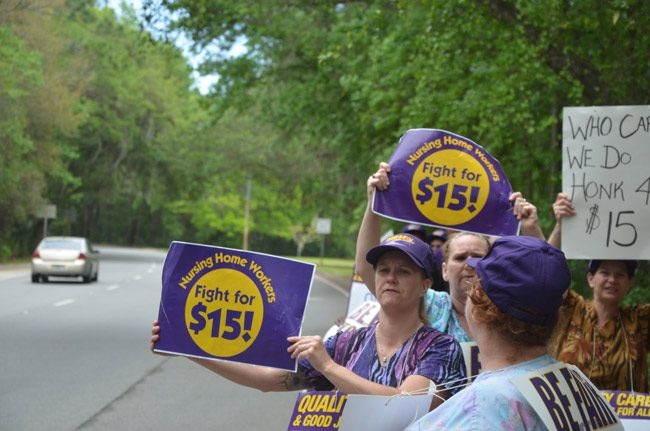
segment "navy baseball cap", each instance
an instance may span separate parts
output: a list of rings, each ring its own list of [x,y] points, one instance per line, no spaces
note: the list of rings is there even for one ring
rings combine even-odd
[[[619,261],[624,263],[626,267],[629,278],[633,278],[638,264],[636,260],[627,260],[607,259],[613,261]],[[598,269],[604,260],[590,260],[588,264],[588,272],[595,273]]]
[[[425,228],[421,225],[413,223],[409,223],[404,226],[402,230],[402,233],[406,233],[413,234],[423,239],[426,237],[426,232]]]
[[[448,240],[448,235],[446,231],[442,229],[435,229],[428,237],[429,242],[436,238],[441,239],[443,242]]]
[[[550,326],[554,323],[565,292],[569,287],[571,280],[571,274],[564,255],[560,250],[552,246],[542,239],[524,236],[505,236],[496,240],[483,258],[471,258],[466,260],[467,264],[475,269],[485,292],[500,311],[522,321],[542,326]]]
[[[415,264],[424,270],[428,277],[433,277],[435,272],[435,259],[430,246],[415,236],[407,233],[402,233],[391,236],[382,243],[369,250],[366,256],[366,260],[375,267],[380,257],[386,252],[392,250],[398,250],[408,255]]]

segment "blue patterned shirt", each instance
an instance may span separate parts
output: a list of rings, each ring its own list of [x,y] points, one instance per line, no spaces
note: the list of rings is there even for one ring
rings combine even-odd
[[[430,288],[425,295],[425,310],[431,326],[438,331],[448,334],[455,338],[459,342],[463,342],[474,341],[467,333],[460,323],[458,314],[453,307],[451,296],[446,292],[435,291]]]
[[[473,383],[455,395],[408,427],[405,431],[470,430],[504,430],[508,431],[529,430],[547,430],[546,426],[530,404],[519,391],[509,380],[515,377],[551,365],[556,361],[546,354],[534,359],[508,367],[493,371],[485,371],[479,375]]]
[[[421,375],[433,381],[442,389],[447,381],[451,386],[455,386],[457,381],[465,378],[465,370],[461,348],[454,338],[426,326],[421,326],[395,353],[386,365],[382,366],[377,354],[375,340],[376,322],[366,327],[351,331],[340,332],[325,341],[325,348],[335,362],[346,367],[356,374],[373,382],[392,387],[399,387],[409,375]],[[305,360],[301,360],[298,368],[305,371],[308,383],[316,390],[333,390],[334,386]],[[450,393],[455,393],[457,389],[451,389]]]

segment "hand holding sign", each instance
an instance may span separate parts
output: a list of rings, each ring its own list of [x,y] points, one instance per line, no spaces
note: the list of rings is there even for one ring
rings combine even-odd
[[[650,257],[650,220],[648,209],[650,201],[650,177],[647,164],[650,159],[650,106],[566,107],[563,112],[563,191],[575,206],[577,217],[564,219],[562,247],[568,258],[629,259],[642,259]]]
[[[309,264],[257,253],[202,245],[174,242],[170,247],[163,269],[163,287],[159,317],[160,327],[165,336],[161,341],[156,340],[156,351],[197,357],[225,359],[252,364],[295,370],[295,362],[286,350],[288,346],[287,337],[299,334],[305,307],[315,267]]]
[[[492,235],[516,234],[518,221],[512,217],[509,199],[512,190],[497,160],[493,158],[481,147],[467,138],[444,131],[433,129],[416,129],[407,131],[388,163],[390,169],[384,169],[385,173],[391,172],[390,181],[382,175],[382,169],[369,180],[368,186],[375,185],[379,192],[374,195],[373,211],[384,216],[407,222],[447,227]]]

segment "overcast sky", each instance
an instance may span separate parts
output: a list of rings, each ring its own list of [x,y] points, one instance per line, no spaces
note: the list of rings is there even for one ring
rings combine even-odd
[[[201,76],[196,70],[197,66],[201,61],[202,55],[197,55],[190,52],[190,42],[185,38],[181,37],[177,39],[176,44],[182,51],[189,64],[193,67],[194,71],[192,74],[196,87],[201,94],[207,94],[211,85],[218,81],[218,75]],[[121,5],[123,2],[135,9],[138,16],[142,6],[141,0],[98,0],[97,2],[100,7],[105,5],[112,8],[119,15],[121,12]],[[235,56],[241,53],[244,49],[243,45],[238,45],[231,51],[231,55]]]

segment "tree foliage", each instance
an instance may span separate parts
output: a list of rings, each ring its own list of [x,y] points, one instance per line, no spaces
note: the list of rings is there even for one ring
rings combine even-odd
[[[427,127],[447,129],[474,139],[499,159],[514,187],[538,204],[545,232],[553,226],[549,207],[561,185],[561,118],[563,106],[648,104],[648,68],[650,4],[642,1],[557,1],[545,2],[494,0],[455,1],[425,0],[414,2],[373,0],[336,2],[291,1],[271,2],[201,0],[145,1],[146,16],[152,22],[165,15],[164,25],[172,32],[184,31],[191,36],[199,50],[217,46],[225,51],[244,40],[247,51],[234,59],[218,55],[207,58],[202,67],[221,76],[210,97],[216,110],[233,109],[248,113],[251,106],[262,107],[254,116],[299,139],[305,150],[326,167],[317,171],[320,182],[307,172],[300,178],[312,199],[327,202],[327,210],[336,214],[334,240],[352,245],[360,212],[364,199],[363,181],[379,162],[388,158],[401,134],[410,128]]]
[[[292,237],[318,217],[332,218],[332,233],[326,239],[329,254],[351,255],[365,198],[365,178],[393,151],[400,136],[410,128],[429,127],[449,130],[471,138],[499,159],[512,184],[538,206],[545,232],[551,231],[550,205],[560,186],[560,126],[563,106],[649,104],[650,3],[633,0],[532,2],[528,0],[308,1],[145,0],[142,16],[131,10],[119,16],[89,0],[3,0],[0,4],[0,106],[1,138],[0,236],[5,254],[24,252],[38,238],[40,226],[31,214],[44,202],[56,203],[60,214],[51,227],[54,232],[90,235],[95,241],[166,246],[173,239],[241,246],[247,180],[251,182],[251,248],[269,253],[293,252]],[[203,54],[200,72],[219,74],[219,80],[206,97],[191,89],[190,68],[172,41],[182,33],[191,38],[195,51]],[[225,53],[243,43],[245,51],[234,57]],[[315,244],[306,244],[305,253],[315,252]]]

